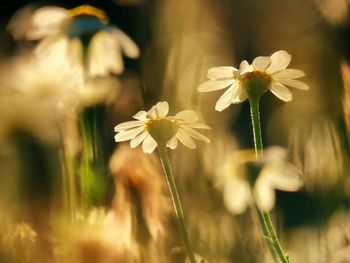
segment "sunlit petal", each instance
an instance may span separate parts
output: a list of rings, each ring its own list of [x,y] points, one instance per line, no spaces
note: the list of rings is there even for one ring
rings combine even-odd
[[[185,110],[180,112],[175,115],[175,118],[183,120],[187,122],[193,123],[197,121],[198,121],[198,116],[196,112],[192,110]]]
[[[267,73],[272,74],[276,72],[281,71],[287,68],[291,61],[291,55],[285,51],[283,50],[281,50],[276,52],[271,55],[271,63],[269,67],[266,70]]]
[[[143,131],[143,132],[134,138],[130,141],[130,146],[131,148],[135,148],[148,136],[148,132],[147,131]]]
[[[187,147],[191,149],[197,148],[196,147],[196,146],[193,140],[190,136],[180,129],[177,133],[176,136],[180,141],[182,143]]]
[[[114,131],[117,132],[128,129],[141,126],[144,125],[144,122],[140,121],[127,121],[129,122],[125,122],[121,123],[116,126],[115,125]]]
[[[209,143],[210,141],[207,137],[191,128],[187,127],[184,125],[180,128],[189,135],[196,139],[200,140],[206,143]]]
[[[279,79],[278,82],[285,85],[299,89],[304,90],[308,90],[309,88],[309,86],[303,82],[298,80],[292,79]]]
[[[303,77],[305,76],[305,73],[303,71],[295,69],[285,69],[285,70],[278,72],[272,75],[275,80],[286,79],[291,79]]]
[[[197,88],[199,92],[207,92],[214,91],[226,88],[233,84],[234,80],[233,79],[231,80],[211,80],[207,81],[202,84]]]
[[[152,153],[157,146],[157,142],[150,136],[147,136],[143,142],[142,144],[142,148],[145,153]]]
[[[275,82],[271,84],[269,89],[270,89],[271,92],[280,99],[286,102],[292,100],[292,94],[288,88],[281,84],[276,82]]]
[[[173,149],[177,148],[178,142],[176,135],[174,135],[171,140],[169,140],[168,144],[167,142],[167,147],[168,147],[172,149]]]
[[[259,56],[254,59],[252,64],[254,69],[259,70],[264,70],[269,66],[271,62],[271,58],[266,56]]]
[[[237,69],[233,67],[227,66],[223,66],[221,67],[214,67],[209,69],[208,72],[207,77],[212,80],[222,78],[230,78],[234,77],[234,73],[233,72],[237,71]]]
[[[126,56],[131,58],[135,58],[139,57],[140,52],[139,49],[132,39],[127,36],[123,31],[119,30],[113,30],[114,37],[115,35],[117,40],[118,39],[120,43],[120,45]]]
[[[114,137],[116,142],[126,141],[132,139],[143,131],[144,131],[144,127],[137,127],[139,128],[129,129],[131,130],[122,131],[115,135],[115,137]]]

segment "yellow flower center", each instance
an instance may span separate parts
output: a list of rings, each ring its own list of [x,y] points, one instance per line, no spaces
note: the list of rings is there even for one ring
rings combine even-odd
[[[72,18],[80,16],[91,16],[95,17],[101,21],[103,23],[108,23],[109,20],[108,17],[104,11],[95,7],[88,5],[82,5],[75,8],[68,10],[68,13]]]
[[[264,93],[268,90],[269,84],[271,83],[272,79],[271,75],[263,71],[251,71],[253,72],[249,72],[242,76],[240,80],[245,88],[250,99],[251,98],[258,98]]]
[[[179,128],[178,124],[175,120],[167,119],[161,118],[163,119],[155,119],[149,120],[146,124],[146,128],[151,136],[156,140],[158,144],[166,144],[177,132]]]

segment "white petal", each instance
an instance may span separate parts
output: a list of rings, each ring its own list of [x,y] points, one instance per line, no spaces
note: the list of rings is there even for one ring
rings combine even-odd
[[[207,81],[200,85],[197,89],[200,92],[207,92],[214,91],[226,88],[230,86],[234,81],[233,79],[231,80],[211,80]]]
[[[266,72],[270,74],[286,69],[287,67],[290,63],[291,59],[291,55],[285,51],[284,50],[280,50],[271,55],[271,63],[269,67],[267,68]]]
[[[132,39],[127,36],[123,31],[119,30],[113,30],[113,33],[117,39],[118,39],[123,50],[126,56],[130,58],[136,58],[138,57],[140,53],[139,49]]]
[[[129,122],[124,122],[119,124],[115,126],[114,131],[117,132],[128,129],[141,126],[144,125],[144,122],[140,121],[127,121]]]
[[[187,123],[186,126],[191,128],[202,129],[210,129],[212,128],[207,125],[202,123]]]
[[[83,47],[81,42],[80,39],[76,38],[75,39],[71,39],[68,41],[67,52],[67,59],[70,64],[72,70],[82,70],[83,58]]]
[[[185,132],[192,137],[202,141],[206,143],[209,143],[210,141],[207,137],[193,129],[188,127],[185,126],[187,125],[182,125],[180,129],[183,129],[184,133]]]
[[[220,112],[226,108],[231,104],[232,98],[237,88],[237,87],[233,85],[223,93],[217,102],[215,106],[215,110],[220,111]]]
[[[223,197],[225,206],[231,213],[236,214],[240,214],[244,212],[247,208],[250,202],[251,198],[249,186],[246,182],[237,179],[233,179],[229,178],[225,183],[223,191]]]
[[[262,180],[258,180],[261,178],[259,177],[256,182],[254,188],[254,193],[256,200],[257,205],[261,211],[269,211],[274,207],[275,201],[275,193],[274,189],[270,188],[268,184],[267,184]]]
[[[264,70],[269,66],[271,62],[271,58],[266,56],[259,56],[254,59],[252,64],[254,69],[259,70]]]
[[[143,131],[141,134],[131,140],[130,143],[131,148],[135,148],[147,137],[148,133],[147,131]]]
[[[147,112],[145,111],[140,111],[136,113],[133,117],[133,118],[138,120],[143,121],[147,119],[146,116],[147,116]]]
[[[185,121],[188,122],[192,123],[198,121],[198,116],[196,112],[192,110],[185,110],[176,114],[175,117],[176,119],[180,119]]]
[[[172,148],[170,149],[175,149],[177,147],[178,143],[178,141],[176,135],[174,135],[171,140],[169,140],[168,144],[167,142],[167,147]]]
[[[89,45],[88,52],[88,66],[89,74],[93,76],[103,76],[107,75],[111,72],[118,74],[122,73],[124,67],[119,42],[112,33],[104,30],[102,30],[94,35]]]
[[[232,98],[231,103],[231,104],[235,104],[240,103],[244,101],[248,98],[248,96],[245,90],[246,89],[241,88],[240,84],[238,83],[234,84],[238,86],[236,91]]]
[[[304,90],[308,90],[309,88],[309,86],[303,82],[298,80],[290,79],[279,79],[278,82],[285,85],[299,89]]]
[[[232,78],[234,77],[234,73],[232,72],[238,71],[236,68],[228,66],[225,66],[221,67],[214,67],[209,69],[208,72],[207,77],[212,80],[222,78]]]
[[[176,134],[176,136],[180,141],[182,143],[189,148],[192,149],[196,148],[196,146],[192,138],[183,131],[180,129]]]
[[[239,83],[240,82],[235,82],[219,99],[216,104],[215,108],[217,111],[221,111],[226,108],[231,104],[236,104],[241,102],[247,99],[248,97],[244,89],[242,89]]]
[[[240,63],[239,70],[242,75],[244,72],[251,71],[251,68],[249,64],[246,60],[244,60]]]
[[[272,76],[275,80],[284,79],[290,79],[299,78],[305,76],[305,73],[303,71],[295,69],[286,69],[282,71],[274,74]]]
[[[280,99],[286,102],[291,101],[292,99],[292,94],[288,88],[281,84],[276,82],[275,82],[271,84],[269,89],[270,89],[271,92]]]
[[[140,127],[125,131],[122,131],[115,135],[115,137],[114,137],[116,142],[126,141],[134,138],[143,131],[144,131],[144,127]]]
[[[50,61],[54,66],[59,68],[60,69],[67,69],[67,48],[69,40],[66,36],[59,34],[60,35],[55,35],[48,37],[47,37],[41,41],[38,45],[35,50],[36,55],[40,58],[43,59]]]
[[[42,7],[34,12],[32,19],[32,22],[35,27],[39,27],[56,26],[60,25],[64,20],[68,18],[68,13],[66,9],[58,7]]]
[[[151,116],[153,118],[164,118],[168,114],[169,108],[169,104],[165,101],[163,102],[159,102],[149,110],[147,114]]]
[[[157,146],[157,143],[150,135],[146,137],[142,144],[142,148],[145,153],[152,153]]]
[[[274,161],[276,162],[271,162],[265,165],[259,176],[263,179],[268,182],[269,185],[273,188],[285,191],[297,191],[301,188],[303,184],[301,178],[301,171],[292,165],[284,162],[278,162]]]

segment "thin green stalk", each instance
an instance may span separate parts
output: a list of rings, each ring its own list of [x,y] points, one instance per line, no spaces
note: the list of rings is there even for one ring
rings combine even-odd
[[[163,168],[172,198],[179,227],[180,232],[187,252],[189,259],[191,263],[196,263],[196,262],[191,246],[185,225],[184,217],[182,208],[181,204],[177,190],[170,163],[166,146],[164,145],[162,146],[158,146],[159,153]]]
[[[262,222],[263,231],[266,236],[268,244],[272,254],[275,255],[275,253],[282,263],[289,263],[289,259],[283,251],[277,236],[270,217],[269,213],[266,211],[260,211],[258,208],[258,212]],[[259,104],[259,98],[255,99],[249,99],[250,104],[250,108],[253,128],[254,140],[256,159],[262,157],[263,153],[263,147],[262,140],[260,123]]]

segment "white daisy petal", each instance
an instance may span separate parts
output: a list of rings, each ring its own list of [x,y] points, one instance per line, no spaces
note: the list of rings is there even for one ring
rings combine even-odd
[[[145,153],[152,153],[157,146],[157,143],[149,134],[144,140],[142,144],[142,148]]]
[[[215,110],[219,111],[220,112],[230,106],[232,99],[233,96],[237,87],[236,87],[233,85],[223,93],[217,102],[215,106]]]
[[[198,116],[196,112],[192,110],[184,110],[186,111],[182,111],[176,114],[175,117],[176,119],[180,119],[185,121],[188,122],[193,123],[199,120]]]
[[[270,86],[269,88],[272,93],[280,99],[286,102],[291,101],[292,99],[292,94],[288,88],[281,84],[276,82],[273,82]]]
[[[143,131],[144,131],[144,127],[137,127],[139,128],[129,129],[131,130],[122,131],[115,135],[115,137],[114,137],[116,142],[126,141],[132,139]]]
[[[271,63],[270,65],[266,70],[267,73],[272,74],[276,72],[281,71],[287,68],[291,61],[291,55],[285,51],[283,49],[272,54],[270,58],[271,58]]]
[[[236,104],[242,102],[248,98],[248,96],[244,89],[242,89],[239,83],[240,82],[235,82],[219,99],[216,104],[215,108],[217,111],[221,111],[226,108],[231,104]]]
[[[176,134],[177,139],[179,139],[181,143],[182,143],[186,146],[191,149],[195,149],[196,147],[196,146],[192,138],[182,130],[180,129]]]
[[[144,125],[144,122],[140,121],[127,121],[129,122],[124,122],[119,124],[115,126],[114,131],[117,132],[124,130],[126,130],[132,128],[138,127]]]
[[[256,182],[254,188],[254,193],[256,200],[257,205],[261,211],[270,211],[274,207],[275,201],[275,190],[270,187],[264,180],[258,180],[261,178],[259,177]]]
[[[234,80],[233,79],[231,80],[211,80],[207,81],[200,85],[197,89],[200,92],[207,92],[214,91],[226,88],[233,84]]]
[[[254,59],[252,64],[254,69],[259,70],[264,70],[269,66],[271,62],[271,58],[266,56],[259,56]]]
[[[133,117],[135,119],[142,121],[146,120],[147,114],[147,112],[145,111],[140,111],[136,113]]]
[[[212,128],[207,125],[202,123],[187,123],[186,126],[191,128],[200,129],[210,129]]]
[[[171,140],[169,140],[168,144],[167,142],[167,147],[168,147],[172,149],[173,149],[177,148],[178,142],[176,135],[174,135]]]
[[[81,42],[80,39],[76,38],[68,41],[67,52],[67,56],[66,56],[71,67],[73,71],[80,71],[82,70],[83,58],[83,47]]]
[[[131,140],[130,143],[131,148],[135,148],[147,137],[148,133],[147,131],[143,131],[143,132]]]
[[[244,181],[236,179],[230,178],[225,182],[225,183],[223,191],[223,198],[225,206],[231,213],[236,214],[240,214],[244,212],[247,208],[250,202],[251,197],[249,185]]]
[[[298,80],[292,79],[279,79],[278,82],[285,85],[295,88],[303,90],[308,90],[309,88],[309,86],[303,82]]]
[[[59,26],[64,20],[68,18],[68,12],[66,9],[58,7],[42,7],[35,11],[32,18],[32,22],[35,27],[42,27]]]
[[[200,140],[206,143],[209,143],[210,141],[207,137],[193,129],[188,127],[185,126],[187,125],[182,125],[180,129],[183,129],[185,133],[186,132],[189,135],[196,139]]]
[[[221,67],[214,67],[209,69],[208,72],[207,77],[212,80],[222,78],[230,78],[234,77],[234,72],[238,71],[236,68],[228,66],[223,66]]]
[[[248,98],[247,91],[246,93],[245,89],[241,88],[240,84],[237,82],[238,83],[233,84],[237,86],[237,88],[235,92],[232,97],[231,102],[231,104],[235,104],[240,103],[244,101]]]
[[[165,101],[163,102],[158,102],[156,105],[156,111],[157,117],[162,118],[166,117],[167,113],[168,115],[169,108],[169,104]]]
[[[138,57],[140,53],[139,49],[132,39],[127,36],[123,31],[119,30],[115,29],[117,30],[113,30],[113,33],[116,38],[117,39],[118,39],[123,50],[126,56],[130,58],[136,58]]]
[[[239,70],[241,73],[242,75],[244,72],[251,71],[251,68],[249,64],[246,60],[244,60],[240,63]]]
[[[267,164],[266,164],[259,176],[265,179],[264,180],[268,182],[271,187],[284,191],[298,191],[302,187],[303,183],[301,179],[301,171],[292,165],[287,163],[281,162],[273,161]]]
[[[286,69],[278,73],[272,74],[272,75],[275,80],[284,79],[293,79],[303,77],[305,76],[305,73],[303,71],[295,69]]]

